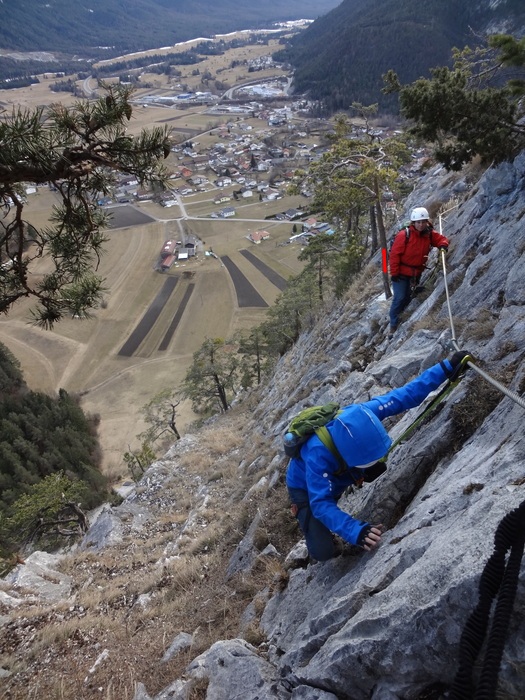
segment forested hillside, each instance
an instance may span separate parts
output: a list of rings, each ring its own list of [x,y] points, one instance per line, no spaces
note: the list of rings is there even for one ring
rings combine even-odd
[[[118,52],[158,47],[193,38],[261,26],[267,27],[271,22],[303,18],[314,19],[337,5],[337,0],[268,0],[263,3],[255,3],[251,0],[195,0],[190,3],[180,0],[93,0],[87,5],[66,0],[54,0],[48,3],[35,3],[31,0],[18,0],[0,3],[0,22],[2,26],[0,48],[19,51],[90,52],[97,47],[113,48]]]
[[[82,499],[82,508],[90,508],[108,498],[106,480],[98,469],[99,454],[96,433],[96,420],[87,418],[73,396],[62,390],[56,398],[30,390],[25,383],[17,361],[5,346],[0,344],[0,550],[23,541],[26,533],[19,532],[20,539],[15,543],[8,520],[17,510],[18,499],[29,493],[49,475],[64,473],[81,488],[74,491]]]
[[[454,0],[431,0],[423,4],[417,0],[345,0],[338,7],[316,21],[306,30],[293,39],[290,46],[278,54],[280,59],[288,59],[295,69],[294,88],[297,93],[307,93],[313,98],[321,101],[328,112],[348,108],[354,100],[367,104],[379,102],[381,109],[397,112],[397,97],[380,93],[383,86],[382,75],[390,69],[395,69],[403,83],[411,82],[422,76],[429,76],[429,68],[450,64],[451,48],[480,42],[480,34],[487,30],[513,33],[519,36],[524,32],[525,6],[520,0],[506,0],[496,4],[487,1],[458,3]]]

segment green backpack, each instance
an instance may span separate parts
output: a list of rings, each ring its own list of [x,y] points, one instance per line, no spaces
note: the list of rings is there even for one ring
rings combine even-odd
[[[340,454],[328,430],[325,425],[341,413],[339,403],[328,403],[323,405],[310,407],[305,409],[291,419],[283,439],[284,452],[289,458],[299,457],[301,447],[314,433],[338,461],[339,467],[335,474],[340,476],[346,472],[348,468],[344,460]],[[364,482],[370,483],[383,474],[387,470],[386,457],[363,470],[361,479],[356,479],[355,483],[359,488]]]
[[[289,424],[283,439],[283,445],[285,454],[290,458],[299,457],[301,446],[315,433],[323,443],[341,463],[343,461],[330,434],[324,426],[341,412],[339,404],[331,402],[323,405],[315,406],[304,409],[299,413],[293,417]]]

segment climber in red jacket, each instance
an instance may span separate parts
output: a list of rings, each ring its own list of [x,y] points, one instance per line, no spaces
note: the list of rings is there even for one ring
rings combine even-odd
[[[410,225],[396,233],[389,257],[390,272],[393,291],[393,299],[390,310],[390,336],[394,333],[399,324],[399,316],[410,302],[412,287],[418,284],[422,273],[425,268],[431,247],[447,250],[449,244],[449,240],[433,228],[428,211],[423,207],[416,207],[411,213]]]

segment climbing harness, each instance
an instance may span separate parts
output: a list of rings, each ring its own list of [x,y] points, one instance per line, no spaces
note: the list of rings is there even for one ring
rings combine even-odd
[[[523,408],[525,408],[525,400],[516,393],[508,389],[472,362],[470,359],[467,364],[471,368],[492,385]],[[442,250],[440,251],[442,263],[444,279],[444,283],[451,333],[452,334],[451,343],[455,350],[460,350],[455,335],[454,323],[452,314],[448,286],[445,259],[445,252]]]
[[[499,672],[506,635],[508,631],[518,583],[525,542],[525,500],[520,506],[506,515],[497,527],[494,539],[494,551],[484,567],[479,584],[479,596],[477,605],[467,621],[460,639],[459,656],[459,667],[452,685],[449,700],[495,700]],[[477,687],[475,693],[472,676],[475,662],[486,636],[492,604],[497,595],[497,598]],[[508,549],[510,551],[507,561],[505,559]]]

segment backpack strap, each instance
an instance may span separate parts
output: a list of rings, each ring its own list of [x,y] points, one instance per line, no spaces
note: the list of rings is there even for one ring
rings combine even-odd
[[[348,470],[346,463],[339,452],[335,444],[331,435],[325,426],[321,426],[315,430],[315,433],[324,445],[332,454],[337,459],[339,466],[335,474],[336,476],[340,476]]]

